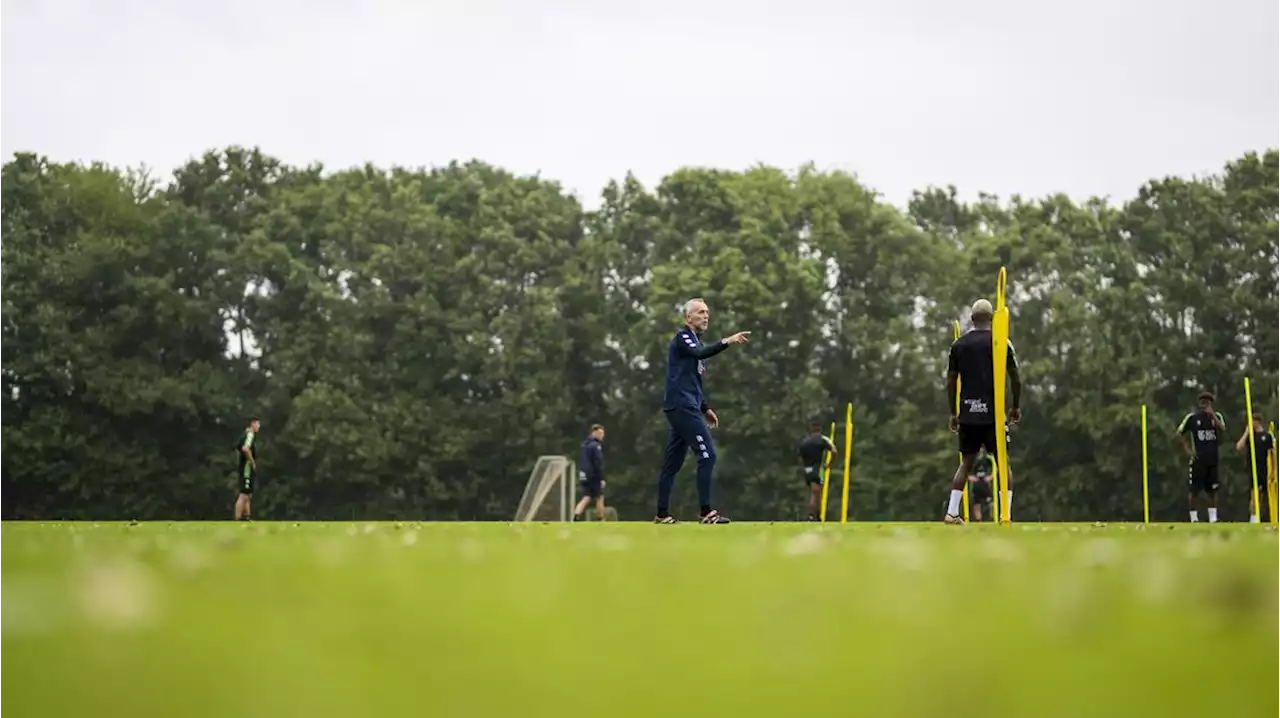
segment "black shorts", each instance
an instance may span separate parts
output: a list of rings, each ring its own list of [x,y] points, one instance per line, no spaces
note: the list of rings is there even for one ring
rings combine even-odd
[[[975,482],[969,482],[971,502],[983,505],[988,505],[993,503],[994,497],[992,485],[989,481],[980,480]]]
[[[579,483],[582,494],[586,497],[593,499],[599,499],[603,494],[603,482],[600,480],[582,479]]]
[[[807,485],[814,485],[821,486],[823,482],[823,472],[821,466],[804,466],[801,471],[803,477]]]
[[[984,425],[960,424],[958,435],[959,439],[959,450],[962,455],[978,454],[979,450],[985,448],[990,455],[997,456],[995,424]],[[1006,448],[1010,441],[1009,425],[1006,423]]]
[[[1196,461],[1191,463],[1188,470],[1189,487],[1190,493],[1198,493],[1203,492],[1209,494],[1215,493],[1219,487],[1219,473],[1217,464],[1208,464]]]
[[[244,494],[252,495],[256,484],[256,470],[242,468],[239,474],[239,480],[238,485],[239,489],[239,493]]]

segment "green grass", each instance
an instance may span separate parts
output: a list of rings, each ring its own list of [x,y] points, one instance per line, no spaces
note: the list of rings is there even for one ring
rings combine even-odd
[[[1276,716],[1277,712],[1277,533],[1259,526],[1016,525],[1006,528],[922,524],[658,526],[643,524],[256,524],[3,524],[3,703],[18,716],[308,717],[325,716],[733,716],[1161,716]]]

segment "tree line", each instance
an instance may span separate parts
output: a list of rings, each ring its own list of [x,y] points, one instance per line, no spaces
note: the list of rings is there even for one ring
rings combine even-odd
[[[1203,388],[1215,392],[1233,443],[1244,423],[1243,377],[1251,377],[1256,411],[1277,415],[1277,151],[1245,154],[1210,177],[1152,179],[1122,204],[1063,196],[959,199],[955,187],[922,189],[899,209],[847,173],[757,166],[744,171],[681,167],[650,188],[629,175],[602,188],[598,209],[588,211],[556,182],[471,160],[433,169],[294,167],[253,149],[233,147],[190,160],[162,184],[145,171],[55,162],[33,154],[16,154],[3,168],[3,514],[6,519],[224,519],[234,498],[235,439],[251,415],[262,419],[257,517],[283,519],[510,519],[537,455],[572,455],[592,422],[606,425],[607,496],[623,519],[649,519],[666,426],[660,412],[665,354],[683,300],[700,295],[712,309],[711,336],[750,328],[752,344],[710,361],[705,386],[721,418],[715,501],[737,519],[793,519],[802,515],[804,494],[794,450],[810,419],[835,420],[850,401],[855,409],[851,510],[852,520],[936,520],[957,458],[943,387],[953,321],[978,297],[991,297],[998,270],[1007,266],[1012,328],[1025,382],[1024,420],[1011,439],[1017,520],[1141,520],[1141,404],[1148,404],[1153,520],[1185,518],[1186,472],[1173,429]],[[1224,517],[1245,518],[1248,463],[1227,446]],[[676,511],[696,510],[690,461],[677,485]]]

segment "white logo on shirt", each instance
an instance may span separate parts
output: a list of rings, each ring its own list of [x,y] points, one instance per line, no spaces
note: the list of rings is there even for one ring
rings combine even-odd
[[[971,414],[982,414],[989,413],[989,407],[985,402],[979,399],[965,399],[965,404]]]

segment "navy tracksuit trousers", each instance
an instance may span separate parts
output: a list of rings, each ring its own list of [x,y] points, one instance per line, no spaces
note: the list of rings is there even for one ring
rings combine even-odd
[[[677,408],[664,411],[669,427],[667,443],[659,480],[657,516],[664,517],[669,515],[669,506],[676,475],[683,465],[687,451],[693,451],[697,461],[697,487],[701,513],[711,511],[711,483],[716,457],[716,452],[708,424],[701,412],[694,408]]]

